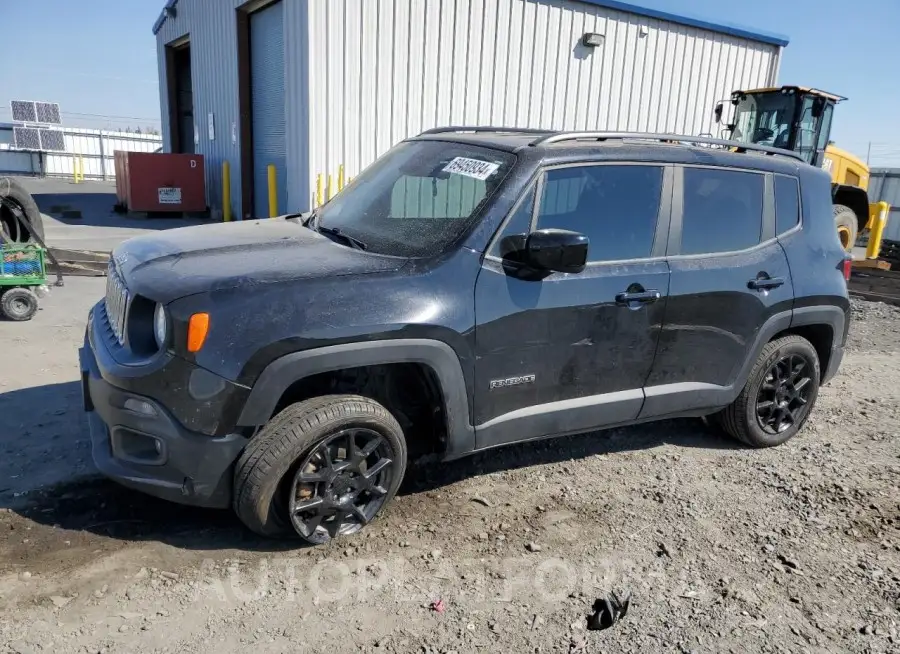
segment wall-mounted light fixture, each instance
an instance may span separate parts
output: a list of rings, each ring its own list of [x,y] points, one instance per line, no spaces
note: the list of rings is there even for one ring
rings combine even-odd
[[[164,12],[167,17],[174,19],[177,15],[177,9],[174,4],[169,4],[164,7]]]
[[[584,34],[581,40],[582,45],[586,47],[595,48],[603,45],[604,39],[604,35],[597,33],[591,33],[589,32]]]

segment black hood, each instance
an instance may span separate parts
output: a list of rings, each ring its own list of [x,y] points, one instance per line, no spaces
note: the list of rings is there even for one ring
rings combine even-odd
[[[198,226],[161,231],[127,240],[115,249],[112,256],[130,291],[158,302],[167,303],[182,297],[208,291],[302,279],[345,276],[398,270],[405,263],[404,259],[371,254],[336,243],[294,221],[279,218]]]

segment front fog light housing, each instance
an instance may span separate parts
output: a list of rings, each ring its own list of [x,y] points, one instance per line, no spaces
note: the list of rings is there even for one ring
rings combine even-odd
[[[154,337],[159,348],[163,348],[166,344],[168,323],[165,310],[162,304],[157,304],[154,313]]]
[[[124,403],[124,408],[127,410],[137,414],[149,417],[156,417],[158,414],[155,408],[149,403],[145,401],[133,398],[127,398]]]

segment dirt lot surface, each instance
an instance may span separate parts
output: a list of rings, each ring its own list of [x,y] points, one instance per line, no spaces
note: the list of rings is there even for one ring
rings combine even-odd
[[[0,652],[357,652],[899,652],[900,640],[900,311],[877,304],[855,303],[852,341],[840,375],[823,391],[805,432],[784,446],[761,452],[737,446],[695,420],[674,421],[513,447],[445,465],[411,470],[401,494],[382,518],[361,533],[328,547],[298,549],[252,537],[229,512],[193,510],[150,499],[94,476],[81,413],[76,354],[88,306],[103,293],[103,280],[75,280],[52,296],[31,325],[0,323],[3,358],[0,400]],[[587,631],[586,618],[595,599],[610,591],[634,593],[628,616],[605,631]]]

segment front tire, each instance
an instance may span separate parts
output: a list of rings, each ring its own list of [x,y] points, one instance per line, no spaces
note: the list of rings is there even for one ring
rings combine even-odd
[[[29,289],[16,287],[5,291],[0,298],[0,311],[5,318],[14,321],[26,321],[31,320],[38,310],[38,299],[35,293]]]
[[[351,394],[320,397],[290,405],[271,420],[244,450],[235,468],[233,507],[241,521],[252,531],[267,537],[298,537],[312,544],[321,544],[339,536],[354,533],[367,525],[396,494],[406,468],[407,450],[401,427],[385,407],[371,399]]]
[[[782,444],[794,436],[804,425],[817,398],[820,380],[820,363],[815,349],[808,340],[796,335],[790,335],[774,340],[766,345],[752,371],[744,388],[736,400],[728,407],[718,414],[718,421],[725,431],[734,438],[754,448],[772,447]]]
[[[836,228],[841,244],[845,251],[851,252],[857,240],[859,227],[856,215],[850,208],[844,205],[836,204],[833,207],[833,214]]]

